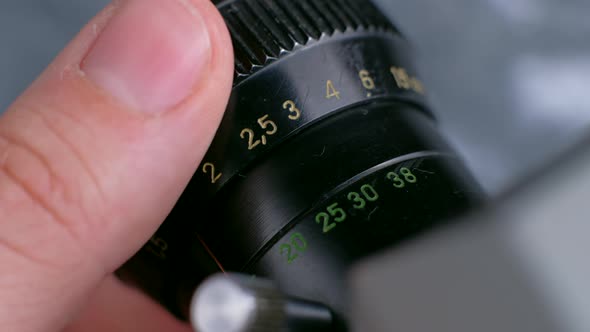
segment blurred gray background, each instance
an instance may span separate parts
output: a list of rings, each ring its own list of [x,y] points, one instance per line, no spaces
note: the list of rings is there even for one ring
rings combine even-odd
[[[590,2],[576,0],[375,0],[414,43],[421,74],[430,92],[431,101],[444,132],[462,155],[477,178],[491,194],[496,194],[553,158],[587,132],[590,121],[590,42],[587,38],[590,34]],[[107,4],[108,0],[1,0],[0,9],[0,113],[18,96],[89,19]]]

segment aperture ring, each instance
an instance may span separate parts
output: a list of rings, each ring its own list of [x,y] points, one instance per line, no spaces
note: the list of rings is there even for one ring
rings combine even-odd
[[[320,44],[298,53],[297,57],[284,58],[279,65],[269,67],[235,88],[223,121],[208,152],[189,186],[198,191],[192,196],[190,192],[185,196],[198,197],[201,202],[207,202],[229,182],[242,176],[248,167],[274,150],[284,142],[315,123],[353,106],[386,99],[400,101],[417,106],[417,110],[428,114],[423,86],[412,67],[407,43],[401,38],[388,34],[360,33],[352,35],[342,35],[328,43]],[[342,61],[337,57],[346,53],[349,61]]]
[[[241,269],[257,252],[292,220],[310,208],[317,200],[354,176],[388,160],[421,151],[435,151],[444,153],[448,150],[437,135],[431,119],[406,104],[397,103],[377,103],[347,110],[336,115],[303,132],[285,144],[268,158],[221,190],[210,204],[194,211],[208,211],[208,221],[196,224],[198,233],[225,268],[233,270]]]

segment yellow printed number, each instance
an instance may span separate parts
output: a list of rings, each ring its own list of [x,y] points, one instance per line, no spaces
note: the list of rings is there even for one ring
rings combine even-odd
[[[330,99],[335,98],[340,99],[340,93],[335,87],[332,81],[330,80],[328,80],[326,84],[326,99]]]
[[[410,78],[408,74],[404,68],[395,67],[391,67],[391,71],[394,77],[399,88],[406,89],[411,89]]]
[[[297,107],[294,101],[290,100],[286,100],[283,105],[283,109],[287,110],[291,113],[288,117],[289,119],[294,121],[300,119],[301,115],[301,112]]]
[[[255,131],[249,128],[246,128],[241,131],[240,136],[243,140],[247,140],[248,144],[248,150],[252,150],[261,144],[266,146],[267,142],[267,136],[265,135],[271,136],[277,133],[278,129],[276,123],[269,119],[269,115],[267,114],[257,120],[259,127],[266,130],[264,135],[261,136],[260,139],[256,139]]]
[[[255,134],[253,130],[248,128],[244,128],[240,134],[241,139],[247,139],[248,141],[248,150],[252,150],[258,146],[261,142],[261,140],[255,140]]]
[[[404,68],[397,67],[393,66],[395,67],[391,67],[391,72],[394,77],[398,87],[402,89],[408,90],[412,90],[420,94],[424,94],[424,89],[423,85],[419,79],[415,77],[411,77]]]
[[[374,90],[376,86],[374,81],[370,74],[367,70],[362,70],[359,72],[359,76],[363,85],[365,89],[370,90]]]
[[[270,115],[266,115],[260,118],[259,118],[257,122],[262,129],[267,129],[266,134],[269,135],[273,135],[278,131],[278,127],[277,126],[272,120],[268,120],[269,116]],[[273,128],[269,130],[268,131],[269,128]]]
[[[222,173],[216,173],[215,165],[211,163],[205,163],[202,169],[203,173],[208,174],[209,174],[210,171],[211,179],[211,183],[214,184],[222,177]]]

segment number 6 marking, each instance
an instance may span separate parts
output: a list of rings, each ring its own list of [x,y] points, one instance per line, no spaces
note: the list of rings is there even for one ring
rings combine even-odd
[[[375,83],[373,79],[370,75],[369,71],[365,70],[361,70],[359,73],[359,76],[365,89],[369,90],[373,90],[376,88]]]

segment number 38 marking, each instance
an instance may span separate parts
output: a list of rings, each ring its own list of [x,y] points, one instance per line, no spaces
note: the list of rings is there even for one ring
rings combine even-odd
[[[393,182],[393,186],[399,189],[406,187],[406,183],[414,184],[418,181],[417,177],[413,174],[411,170],[405,167],[404,167],[400,169],[400,171],[401,175],[395,172],[390,172],[386,175],[388,179],[392,181]]]

